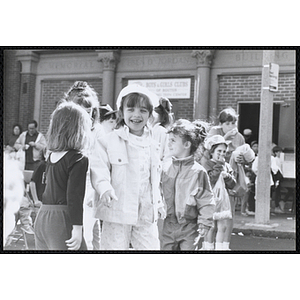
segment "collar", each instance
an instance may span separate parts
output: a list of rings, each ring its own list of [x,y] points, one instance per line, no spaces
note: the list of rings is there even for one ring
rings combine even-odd
[[[186,165],[193,164],[194,162],[194,156],[192,155],[189,156],[184,158],[178,158],[172,157],[172,161],[174,165],[181,165],[179,164]]]
[[[129,131],[129,127],[126,125],[124,125],[117,129],[114,129],[114,130],[117,134],[119,136],[123,139],[127,141],[128,141],[130,132]],[[147,125],[144,127],[144,131],[143,135],[145,135],[152,136],[151,131]]]

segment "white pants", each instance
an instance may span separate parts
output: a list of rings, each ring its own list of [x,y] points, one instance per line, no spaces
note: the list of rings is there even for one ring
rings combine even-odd
[[[134,226],[115,223],[106,222],[104,221],[102,225],[101,244],[101,250],[128,250],[130,243],[134,250],[160,250],[160,245],[158,237],[158,228],[156,222],[151,224],[143,225],[138,225]]]

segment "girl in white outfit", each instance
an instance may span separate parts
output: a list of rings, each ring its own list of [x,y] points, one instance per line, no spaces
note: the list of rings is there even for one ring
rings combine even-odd
[[[160,149],[157,142],[152,139],[152,134],[147,125],[148,120],[154,108],[158,102],[158,97],[143,87],[136,85],[129,85],[120,92],[117,101],[117,107],[119,116],[115,130],[99,140],[92,157],[91,166],[91,178],[93,186],[100,196],[96,214],[103,222],[101,242],[101,250],[128,250],[131,244],[134,250],[160,250],[159,244],[157,222],[158,215],[165,217],[159,185],[161,172]]]

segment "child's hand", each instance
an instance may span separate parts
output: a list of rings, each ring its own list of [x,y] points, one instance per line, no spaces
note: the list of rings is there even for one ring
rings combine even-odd
[[[93,201],[91,200],[87,202],[87,206],[92,208],[93,206]]]
[[[224,139],[227,140],[233,139],[233,138],[237,133],[238,131],[236,127],[234,128],[228,132],[224,135]]]
[[[68,250],[77,250],[80,248],[82,240],[82,226],[78,225],[73,225],[73,227],[72,234],[70,239],[65,241],[66,244],[68,248]]]
[[[166,212],[164,208],[165,207],[160,207],[158,210],[158,215],[160,219],[165,219],[166,217]]]
[[[101,198],[101,202],[103,202],[105,206],[110,207],[113,205],[111,203],[113,200],[118,201],[118,199],[116,195],[115,194],[114,190],[109,190],[107,191],[103,194]]]
[[[222,171],[221,174],[223,178],[226,178],[228,176],[226,172],[224,171]]]
[[[199,234],[198,235],[195,240],[193,245],[197,245],[199,242],[201,238],[201,237],[205,237],[207,234],[210,228],[210,227],[203,224],[199,224],[198,230],[197,230]]]

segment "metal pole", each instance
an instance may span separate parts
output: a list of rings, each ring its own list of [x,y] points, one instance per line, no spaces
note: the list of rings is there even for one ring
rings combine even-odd
[[[269,73],[270,63],[274,62],[275,56],[275,50],[264,50],[263,53],[262,85],[260,109],[259,141],[258,158],[258,169],[256,193],[256,204],[255,223],[268,224],[270,219],[270,191],[271,157],[272,130],[273,120],[273,93],[269,91]]]

